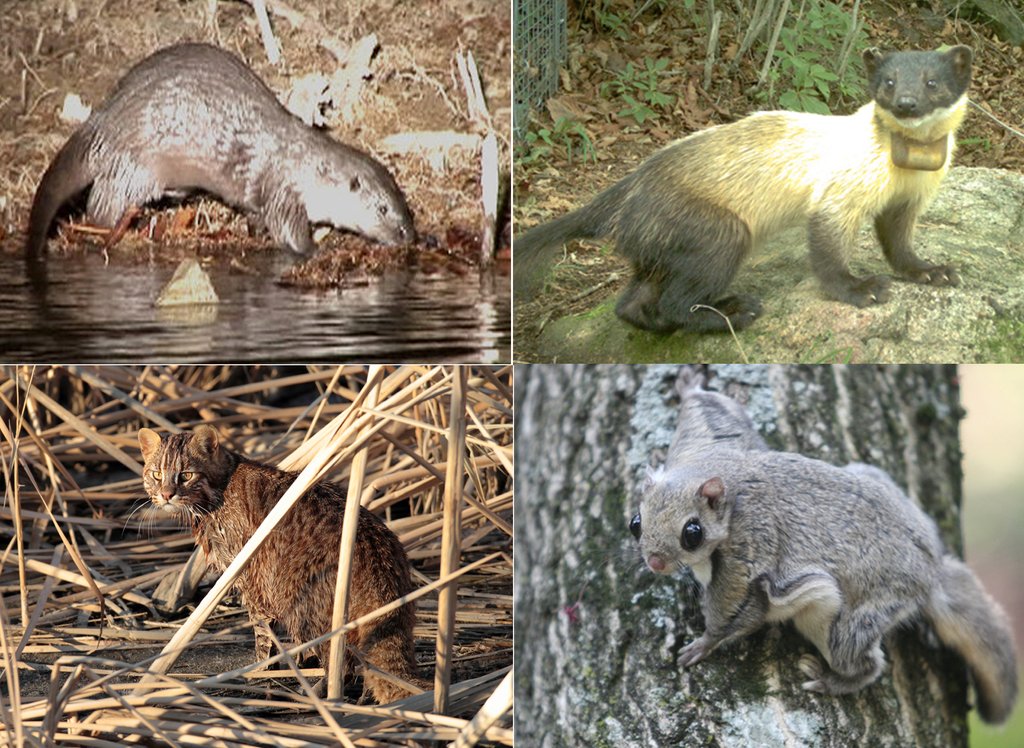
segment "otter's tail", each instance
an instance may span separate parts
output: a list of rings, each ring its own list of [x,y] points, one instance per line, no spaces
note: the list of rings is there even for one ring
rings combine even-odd
[[[620,205],[628,191],[630,177],[626,177],[599,194],[588,204],[557,219],[537,226],[514,238],[513,243],[513,271],[515,300],[520,303],[531,301],[541,289],[559,250],[566,241],[576,238],[598,238],[609,235],[614,228]]]
[[[37,279],[45,281],[45,247],[50,226],[57,213],[64,203],[87,187],[95,178],[87,166],[87,155],[93,139],[93,130],[87,123],[73,133],[51,162],[43,176],[36,191],[31,210],[25,250],[29,276],[35,285]]]
[[[940,639],[964,658],[970,671],[977,696],[977,707],[981,718],[990,723],[1002,723],[1009,717],[1016,699],[1018,686],[1016,653],[1009,621],[1004,611],[987,593],[973,573],[965,564],[950,556],[943,558],[940,588],[932,595],[925,612],[931,620]]]

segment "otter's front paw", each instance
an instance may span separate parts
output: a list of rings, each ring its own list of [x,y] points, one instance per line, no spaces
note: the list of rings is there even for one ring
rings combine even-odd
[[[701,636],[682,649],[680,653],[680,661],[683,667],[688,667],[704,659],[710,652],[712,648],[710,641],[706,636]]]
[[[942,287],[958,286],[960,282],[959,275],[955,267],[948,265],[927,265],[909,274],[909,279],[916,283]]]

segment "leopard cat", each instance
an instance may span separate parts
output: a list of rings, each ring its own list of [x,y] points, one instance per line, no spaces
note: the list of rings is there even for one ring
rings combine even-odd
[[[191,432],[164,436],[144,427],[138,434],[144,461],[144,486],[154,508],[181,517],[207,555],[213,567],[223,572],[298,475],[251,460],[225,447],[215,429],[201,424]],[[256,656],[262,660],[270,655],[272,641],[263,624],[283,631],[297,644],[330,631],[346,492],[343,486],[323,481],[311,487],[274,530],[245,567],[235,583],[256,631]],[[349,594],[349,621],[360,617],[412,591],[409,560],[399,540],[380,518],[361,506],[359,513]],[[364,655],[366,663],[422,688],[430,687],[417,676],[413,631],[416,618],[413,604],[408,604],[347,634],[347,643]],[[370,693],[378,703],[387,703],[409,695],[410,691],[366,668],[364,675],[364,698]],[[327,667],[328,642],[316,648],[321,663]]]

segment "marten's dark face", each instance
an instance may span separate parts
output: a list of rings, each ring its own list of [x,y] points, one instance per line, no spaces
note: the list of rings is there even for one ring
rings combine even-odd
[[[139,440],[145,461],[143,479],[144,488],[154,507],[162,511],[183,517],[188,524],[195,525],[203,516],[221,506],[223,490],[227,481],[228,465],[224,452],[217,443],[216,432],[207,427],[201,427],[193,433],[177,434],[162,438],[150,429],[140,429]]]
[[[865,50],[864,59],[868,74],[870,92],[877,105],[888,111],[899,120],[906,121],[918,120],[954,106],[966,92],[971,78],[972,50],[965,46],[956,46],[945,52],[897,52],[884,54],[875,49]]]

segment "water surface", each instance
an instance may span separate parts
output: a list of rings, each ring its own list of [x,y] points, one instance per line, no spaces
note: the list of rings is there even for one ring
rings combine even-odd
[[[20,255],[0,253],[0,360],[11,362],[223,362],[404,361],[489,362],[510,361],[510,293],[507,273],[427,273],[414,269],[392,271],[362,287],[317,293],[279,285],[277,279],[295,260],[283,251],[245,260],[252,274],[221,267],[207,269],[221,301],[219,305],[157,309],[152,303],[175,269],[163,263],[124,264],[122,259],[106,265],[97,253],[73,257],[53,255],[48,260],[48,284],[45,301],[32,291]]]

